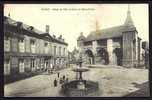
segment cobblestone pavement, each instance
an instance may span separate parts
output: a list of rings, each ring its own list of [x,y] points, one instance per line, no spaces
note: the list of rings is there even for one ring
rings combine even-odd
[[[128,94],[132,93],[139,90],[140,88],[134,85],[137,84],[142,84],[148,81],[148,70],[144,69],[136,69],[132,68],[128,69],[120,67],[104,67],[106,66],[99,68],[88,68],[91,70],[83,73],[83,78],[87,80],[91,80],[99,82],[99,86],[100,90],[98,94],[103,97],[109,97],[113,96],[115,97],[124,96]],[[49,97],[53,96],[54,97],[58,96],[62,96],[59,91],[61,90],[61,86],[59,83],[57,87],[54,87],[53,85],[53,81],[55,78],[59,81],[58,77],[57,79],[57,74],[52,74],[50,75],[46,73],[42,73],[44,74],[39,75],[23,80],[8,84],[4,86],[4,94],[5,96],[14,97],[14,96],[17,97]],[[71,80],[75,78],[77,74],[72,71],[71,72],[71,68],[68,68],[61,71],[60,72],[60,76],[62,76],[64,75],[70,79],[68,80]],[[145,86],[148,88],[143,88],[145,92],[146,93],[150,92],[148,91],[149,87],[147,86],[148,84]],[[142,96],[147,96],[146,94]]]

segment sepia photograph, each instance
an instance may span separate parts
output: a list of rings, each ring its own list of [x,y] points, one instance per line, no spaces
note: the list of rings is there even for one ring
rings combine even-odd
[[[4,4],[4,14],[3,18],[4,28],[4,97],[150,97],[149,72],[149,10],[147,3],[142,4]]]

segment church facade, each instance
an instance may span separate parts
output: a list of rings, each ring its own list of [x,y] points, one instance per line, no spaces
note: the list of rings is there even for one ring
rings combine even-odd
[[[142,39],[138,36],[138,32],[134,24],[132,19],[131,14],[129,7],[128,6],[127,17],[123,25],[113,27],[105,29],[93,31],[86,37],[81,33],[77,40],[77,45],[82,55],[82,56],[86,63],[93,64],[117,65],[127,67],[138,66],[140,63],[142,59],[141,52],[142,46]]]

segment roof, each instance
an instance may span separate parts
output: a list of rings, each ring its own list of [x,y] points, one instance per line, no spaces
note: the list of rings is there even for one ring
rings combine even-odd
[[[17,21],[14,20],[8,17],[4,16],[4,25],[14,28],[18,28],[18,26],[19,28],[18,23],[21,25],[23,26],[21,26],[23,30],[28,31],[23,33],[27,35],[33,36],[36,37],[34,36],[42,38],[46,38],[50,40],[50,39],[54,42],[56,42],[62,44],[69,45],[63,41],[61,41],[53,37],[48,33],[43,32],[33,27],[34,26],[27,25],[21,22]]]
[[[121,37],[123,32],[127,30],[125,29],[128,28],[124,25],[119,25],[121,26],[117,26],[109,28],[103,29],[98,31],[94,31],[89,34],[85,40],[86,42],[95,40],[104,39],[110,38]]]
[[[131,15],[130,6],[128,5],[127,17],[124,24],[128,26],[134,26],[134,25]]]
[[[29,30],[30,27],[33,27],[33,30],[32,31],[39,34],[41,34],[45,33],[37,29],[32,26],[25,24],[19,21],[17,21],[14,20],[8,17],[4,16],[4,20],[6,23],[7,24],[14,26],[18,27],[17,26],[17,23],[20,22],[18,23],[22,23],[22,28],[26,30]]]
[[[91,41],[100,39],[104,39],[117,37],[121,37],[123,32],[130,31],[136,31],[136,28],[135,27],[131,16],[130,7],[128,6],[127,16],[124,24],[122,25],[109,28],[100,30],[98,31],[94,31],[89,34],[85,40],[86,41]]]

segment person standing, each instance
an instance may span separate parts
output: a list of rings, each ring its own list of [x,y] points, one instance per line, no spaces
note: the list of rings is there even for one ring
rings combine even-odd
[[[60,76],[60,72],[57,73],[59,79]]]
[[[65,75],[63,75],[63,80],[65,80]]]
[[[63,75],[63,84],[65,81],[65,75]]]
[[[57,80],[55,78],[54,83],[54,87],[57,87]]]

